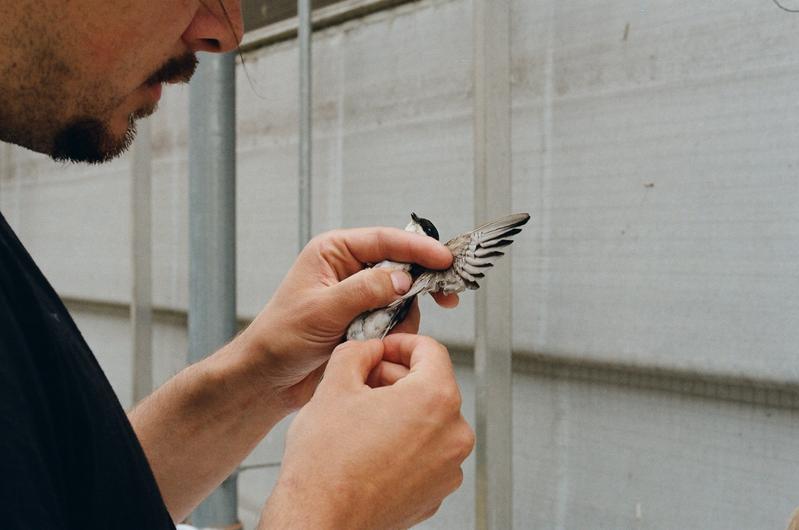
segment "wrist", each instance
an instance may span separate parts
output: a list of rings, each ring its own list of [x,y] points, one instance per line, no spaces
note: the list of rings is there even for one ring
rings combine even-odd
[[[242,408],[253,409],[276,423],[292,412],[281,395],[280,391],[269,377],[268,354],[241,333],[230,342],[208,358],[208,369],[216,383],[224,391],[240,397]]]
[[[331,351],[324,351],[324,345],[317,345],[307,339],[298,336],[298,332],[283,328],[266,318],[261,314],[229,346],[239,352],[240,362],[253,379],[253,383],[271,393],[280,403],[286,414],[296,411],[311,398],[321,375]]]
[[[357,528],[351,517],[353,508],[347,500],[343,490],[331,489],[326,491],[310,487],[302,481],[295,480],[281,476],[263,509],[258,530],[278,530],[300,528]]]

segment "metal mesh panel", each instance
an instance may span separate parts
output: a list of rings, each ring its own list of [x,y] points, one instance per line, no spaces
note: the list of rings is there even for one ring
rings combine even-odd
[[[297,12],[297,4],[296,0],[243,0],[242,5],[244,19],[245,31],[249,31],[255,29],[296,16]],[[312,0],[312,7],[315,9],[325,7],[339,2],[343,0]]]

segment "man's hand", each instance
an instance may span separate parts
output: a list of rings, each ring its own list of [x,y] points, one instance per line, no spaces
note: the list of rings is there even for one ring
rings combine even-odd
[[[341,340],[351,320],[365,310],[386,305],[399,297],[387,270],[363,270],[363,264],[387,259],[419,263],[430,268],[445,268],[451,264],[451,252],[434,239],[394,229],[373,228],[335,231],[317,237],[306,246],[272,299],[252,324],[231,342],[204,360],[185,369],[131,411],[129,417],[149,461],[168,509],[176,521],[181,520],[232,471],[274,425],[290,412],[307,402],[314,390],[330,353]],[[414,307],[397,330],[416,333],[419,322],[418,307]],[[450,306],[457,304],[457,297],[439,298],[439,304]]]
[[[474,434],[460,413],[461,398],[447,350],[430,338],[406,334],[393,334],[382,341],[348,342],[335,349],[313,398],[298,414],[288,432],[280,478],[262,514],[261,529],[284,528],[406,528],[431,516],[446,496],[459,487],[463,477],[461,465],[474,446]]]
[[[385,259],[401,262],[414,262],[430,268],[442,269],[451,265],[452,255],[446,247],[432,238],[391,228],[366,228],[334,231],[317,236],[303,250],[269,303],[240,337],[255,360],[255,367],[264,377],[268,388],[282,399],[287,409],[296,409],[310,398],[332,350],[339,344],[350,322],[362,312],[387,305],[398,298],[410,288],[410,276],[400,271],[391,272],[385,269],[365,269],[364,264],[378,262]],[[416,332],[418,327],[418,308],[414,307],[409,319],[410,325],[401,326],[399,331]],[[435,297],[439,304],[446,307],[457,305],[457,295]]]

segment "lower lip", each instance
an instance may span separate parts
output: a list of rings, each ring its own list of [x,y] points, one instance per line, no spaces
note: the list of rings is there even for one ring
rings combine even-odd
[[[154,85],[147,88],[153,98],[157,101],[161,99],[160,98],[162,93],[162,83],[158,83]]]

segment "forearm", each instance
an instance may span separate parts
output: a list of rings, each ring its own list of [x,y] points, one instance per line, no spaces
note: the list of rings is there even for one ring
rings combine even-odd
[[[183,370],[130,412],[129,417],[150,464],[167,507],[174,520],[180,521],[229,474],[266,434],[288,411],[277,396],[266,388],[262,374],[254,366],[252,354],[246,351],[240,341],[234,341],[205,360]]]

